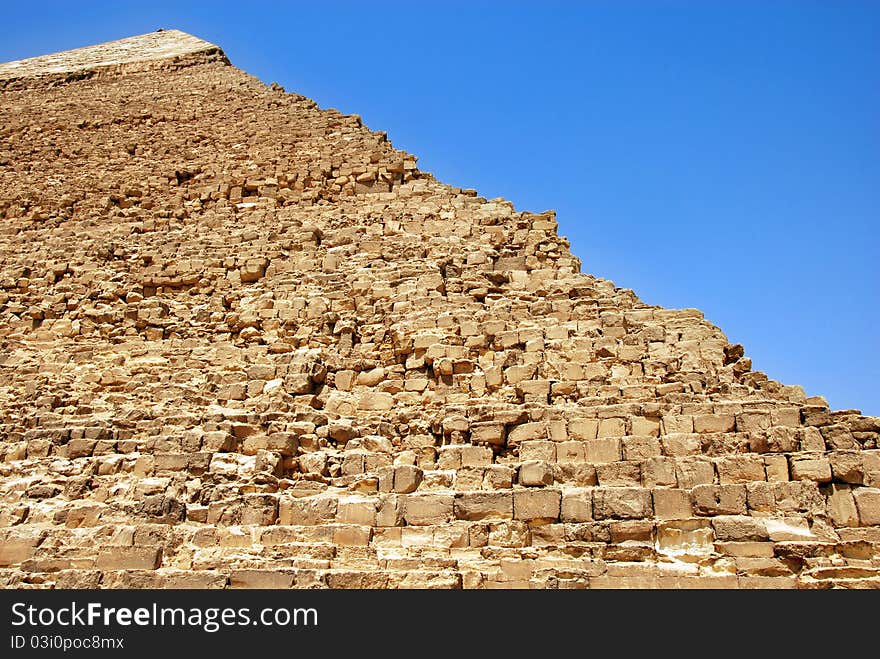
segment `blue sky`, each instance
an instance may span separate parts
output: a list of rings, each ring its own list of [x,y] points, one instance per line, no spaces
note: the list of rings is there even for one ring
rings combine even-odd
[[[370,128],[387,131],[394,145],[418,155],[420,166],[450,184],[477,188],[484,197],[506,196],[521,210],[557,209],[560,227],[586,271],[636,291],[645,302],[671,307],[698,307],[735,342],[743,343],[756,368],[785,383],[803,385],[809,395],[824,395],[833,407],[880,415],[880,258],[880,2],[747,1],[493,2],[204,2],[37,2],[5,4],[0,29],[0,62],[167,28],[179,28],[222,46],[234,64],[259,77],[315,99],[322,106],[359,114]]]

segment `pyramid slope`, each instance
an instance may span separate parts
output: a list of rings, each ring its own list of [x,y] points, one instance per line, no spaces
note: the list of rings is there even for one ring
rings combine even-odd
[[[80,74],[111,70],[118,72],[126,67],[130,70],[150,68],[173,59],[178,61],[200,55],[225,58],[218,46],[178,30],[163,30],[155,32],[61,52],[15,61],[0,63],[0,83],[25,78],[37,78],[62,74]]]
[[[749,359],[697,310],[672,310],[644,304],[634,293],[581,272],[551,213],[518,213],[509,202],[442,184],[359,120],[257,81],[212,52],[210,56],[147,60],[159,66],[112,66],[97,76],[20,76],[2,89],[0,161],[0,584],[15,587],[832,587],[880,585],[880,419],[828,407],[751,369]]]

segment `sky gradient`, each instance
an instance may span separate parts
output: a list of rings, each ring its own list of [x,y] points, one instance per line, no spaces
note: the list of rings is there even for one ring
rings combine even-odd
[[[0,61],[24,58],[172,27],[219,44],[238,68],[344,112],[360,114],[369,128],[386,131],[394,145],[419,156],[419,166],[447,183],[476,189],[487,198],[505,196],[520,210],[556,209],[561,230],[588,272],[634,290],[647,303],[676,308],[698,307],[753,359],[753,367],[786,384],[801,384],[809,395],[824,395],[833,407],[880,415],[880,257],[880,2],[751,2],[648,1],[507,3],[459,2],[414,3],[194,2],[36,2],[7,4],[0,27]]]

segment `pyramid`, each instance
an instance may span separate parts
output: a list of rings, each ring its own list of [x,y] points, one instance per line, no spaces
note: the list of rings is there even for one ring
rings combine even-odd
[[[9,588],[819,588],[880,586],[880,418],[839,410],[751,369],[751,361],[696,309],[673,310],[645,304],[633,292],[582,272],[551,212],[519,212],[507,201],[443,184],[360,120],[238,71],[214,44],[171,30],[0,65],[0,584]]]

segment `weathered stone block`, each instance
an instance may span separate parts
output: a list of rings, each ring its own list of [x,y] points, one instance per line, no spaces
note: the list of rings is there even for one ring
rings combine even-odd
[[[423,471],[418,467],[410,465],[400,465],[393,468],[393,488],[394,492],[404,494],[414,492],[419,486],[423,479]]]
[[[330,495],[319,495],[305,498],[294,498],[286,496],[281,497],[279,503],[279,524],[286,525],[315,525],[332,521],[336,518],[337,510],[337,497]]]
[[[455,495],[454,510],[456,519],[472,521],[487,519],[513,519],[513,492],[465,492]]]
[[[852,490],[859,516],[861,526],[875,526],[880,525],[880,488],[859,487]]]
[[[828,455],[834,480],[847,483],[856,484],[864,484],[865,477],[865,473],[863,457],[860,451],[833,451]]]
[[[694,416],[694,429],[696,433],[732,433],[735,429],[735,419],[734,415],[726,414],[700,414]]]
[[[542,461],[533,460],[522,463],[519,468],[519,473],[518,480],[520,484],[529,487],[539,487],[549,485],[553,483],[553,470],[551,465]]]
[[[354,524],[368,526],[376,526],[377,502],[375,498],[361,497],[342,497],[338,499],[337,514],[337,521],[344,524]]]
[[[592,490],[587,488],[566,488],[562,490],[561,511],[561,520],[565,522],[576,523],[593,521],[592,505]]]
[[[641,437],[629,436],[622,439],[624,459],[628,461],[641,461],[660,456],[662,453],[660,441],[653,437]]]
[[[631,519],[637,519],[651,516],[653,511],[650,490],[639,488],[608,488],[600,487],[593,490],[594,517],[599,520],[612,518]]]
[[[717,539],[723,541],[760,541],[769,539],[765,523],[759,518],[735,515],[734,516],[722,515],[712,518],[711,522]]]
[[[828,513],[833,523],[837,527],[854,527],[859,526],[859,519],[858,510],[851,489],[850,485],[834,483],[828,486],[829,489],[827,501],[827,507]]]
[[[597,436],[600,438],[619,437],[626,435],[626,428],[624,419],[620,418],[607,418],[603,419],[600,419],[597,431]]]
[[[656,457],[649,459],[642,463],[641,469],[642,483],[645,487],[670,486],[674,487],[678,484],[675,471],[675,462],[673,458]]]
[[[580,463],[585,462],[585,447],[584,442],[578,441],[563,441],[556,443],[556,461],[569,463],[571,462]]]
[[[693,506],[690,493],[686,490],[678,489],[656,488],[652,490],[654,513],[658,519],[687,519],[693,517]]]
[[[686,489],[691,489],[699,485],[706,485],[715,483],[715,470],[713,464],[709,459],[702,457],[687,457],[676,460],[676,475],[679,487]]]
[[[790,469],[792,480],[809,480],[822,483],[832,481],[832,475],[831,466],[828,459],[823,457],[792,457],[790,460]]]
[[[466,467],[475,467],[492,465],[493,459],[493,452],[491,448],[487,446],[470,446],[466,445],[461,447],[461,466]]]
[[[602,438],[584,442],[585,461],[591,464],[596,464],[620,461],[622,456],[621,449],[621,440],[618,438]]]
[[[418,526],[437,525],[446,523],[453,518],[453,506],[454,498],[452,494],[411,494],[402,496],[403,502],[404,520],[409,525]]]
[[[619,462],[600,464],[596,466],[596,471],[598,482],[600,486],[612,486],[633,487],[642,485],[640,463],[620,461]]]
[[[719,477],[719,481],[722,485],[766,480],[764,461],[760,455],[737,455],[720,458],[716,464]]]
[[[745,515],[747,511],[747,491],[745,485],[697,485],[691,490],[697,515]]]
[[[561,496],[559,490],[544,489],[540,490],[515,490],[513,496],[514,518],[521,521],[547,523],[558,520],[560,513]]]
[[[358,397],[357,406],[358,409],[368,411],[384,411],[391,410],[394,405],[394,401],[393,397],[390,393],[378,392],[361,393]]]
[[[547,430],[546,425],[542,422],[533,422],[516,425],[508,431],[507,440],[508,444],[515,445],[525,441],[546,439],[547,435]]]
[[[585,419],[570,419],[568,422],[568,434],[571,438],[584,441],[596,439],[599,425],[598,419]]]
[[[472,442],[477,444],[504,445],[506,440],[504,425],[499,423],[484,422],[486,423],[474,423],[471,427],[471,434],[470,438]]]
[[[524,461],[537,460],[548,462],[557,462],[557,442],[542,440],[525,441],[520,447],[520,459]]]
[[[162,549],[158,547],[111,547],[100,550],[96,562],[96,568],[103,570],[151,570],[156,569],[160,566],[162,558]]]
[[[288,589],[293,587],[294,583],[294,574],[282,572],[277,570],[261,569],[245,569],[243,570],[234,570],[230,573],[229,580],[229,587],[235,589]]]

